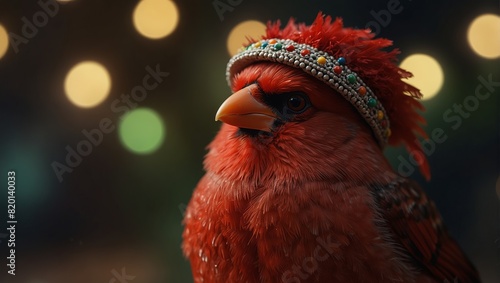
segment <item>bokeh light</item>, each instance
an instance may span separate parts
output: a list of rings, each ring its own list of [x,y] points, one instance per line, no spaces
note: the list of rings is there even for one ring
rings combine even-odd
[[[475,53],[476,53],[480,56],[490,59],[500,57],[500,16],[492,14],[485,14],[480,16],[479,16],[471,23],[469,27],[467,36],[469,44]]]
[[[249,20],[240,23],[233,28],[229,34],[227,41],[227,47],[228,51],[231,56],[235,55],[242,46],[248,42],[248,38],[257,40],[261,38],[265,33],[266,29],[266,25],[259,21],[253,20]]]
[[[413,77],[408,79],[408,83],[420,89],[424,100],[430,99],[438,93],[442,87],[444,79],[443,69],[437,60],[430,56],[425,54],[413,54],[403,60],[400,65],[401,68],[413,73]]]
[[[7,51],[9,44],[9,39],[7,31],[0,23],[0,59],[4,56]]]
[[[159,39],[165,37],[174,31],[178,24],[179,14],[178,9],[174,2],[167,0],[142,0],[137,5],[133,14],[133,22],[135,27],[140,34],[151,39]]]
[[[126,148],[135,153],[142,154],[146,154],[151,153],[158,149],[164,140],[165,132],[165,128],[161,117],[153,110],[146,108],[140,108],[131,111],[125,114],[119,126],[119,136],[121,141]]]
[[[111,87],[111,79],[109,73],[104,66],[96,62],[90,61],[85,61],[76,65],[71,69],[66,77],[64,86],[67,97],[71,102],[77,106],[85,108],[93,107],[101,103],[109,94]]]

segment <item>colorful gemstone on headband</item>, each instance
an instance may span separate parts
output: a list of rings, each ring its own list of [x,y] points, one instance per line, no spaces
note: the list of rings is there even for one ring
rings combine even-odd
[[[305,56],[309,54],[311,52],[307,49],[302,50],[300,53],[302,56]]]
[[[366,87],[362,86],[361,85],[358,89],[358,93],[362,96],[363,96],[365,95],[367,91]]]
[[[282,48],[282,44],[280,43],[276,43],[274,46],[276,50],[281,50]]]
[[[270,41],[269,39],[269,44],[274,44],[278,41],[275,39],[271,39]]]
[[[345,65],[346,63],[346,59],[343,57],[339,57],[337,61],[340,65]]]
[[[368,101],[368,106],[372,108],[376,106],[377,104],[377,103],[376,99],[372,98],[371,97]]]
[[[261,42],[260,41],[255,43],[254,42],[254,47],[260,47],[261,46]]]
[[[317,63],[321,65],[324,65],[326,62],[327,61],[325,57],[321,56],[317,59]]]
[[[387,120],[382,120],[380,123],[383,128],[387,127]]]
[[[295,47],[292,45],[288,45],[286,48],[287,51],[291,52],[295,50]]]
[[[386,136],[389,137],[391,136],[392,132],[390,128],[388,130],[387,128]]]
[[[264,41],[261,46],[263,48],[265,48],[269,43],[266,41]]]
[[[338,66],[334,66],[336,67],[333,67],[333,72],[338,75],[341,73],[342,73],[342,67]]]
[[[339,66],[335,66],[333,69],[333,71],[337,74],[341,74],[342,70],[343,69]]]
[[[383,111],[379,110],[377,113],[377,118],[378,120],[382,120],[384,118],[384,114]]]
[[[354,84],[356,81],[356,76],[352,74],[348,74],[350,75],[347,75],[347,79],[350,84]]]

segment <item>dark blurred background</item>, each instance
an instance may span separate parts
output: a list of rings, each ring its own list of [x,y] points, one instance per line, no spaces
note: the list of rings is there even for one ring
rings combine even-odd
[[[432,56],[441,66],[444,76],[443,86],[434,98],[424,101],[428,133],[440,128],[448,139],[436,144],[428,156],[433,177],[429,183],[402,163],[409,158],[403,148],[389,149],[385,152],[395,168],[419,181],[435,201],[452,233],[478,268],[485,282],[500,282],[500,236],[498,195],[500,191],[499,166],[499,135],[500,53],[484,56],[472,49],[467,36],[469,25],[481,14],[499,14],[499,2],[490,0],[451,1],[407,0],[370,1],[364,0],[338,1],[307,0],[295,1],[258,1],[240,0],[178,1],[158,4],[160,8],[148,10],[150,6],[163,0],[145,0],[148,4],[125,0],[21,1],[0,0],[0,175],[4,178],[0,196],[0,282],[46,283],[69,282],[192,282],[188,263],[180,251],[183,211],[203,170],[202,164],[205,148],[220,127],[213,119],[218,106],[230,93],[225,80],[225,66],[230,57],[226,46],[228,37],[234,27],[244,21],[288,20],[291,15],[301,22],[311,23],[319,11],[344,18],[346,26],[365,28],[369,22],[380,36],[390,38],[401,51],[400,60],[416,52]],[[65,84],[73,67],[84,61],[97,62],[109,72],[110,86],[102,100],[91,107],[80,107],[69,99]],[[8,275],[8,202],[7,173],[10,169],[16,171],[16,276]],[[152,39],[145,36],[134,26],[133,13],[144,14],[158,26],[172,25],[172,32],[158,38]],[[167,73],[138,101],[120,101],[142,86],[149,67]],[[77,89],[98,87],[77,76],[73,80]],[[500,25],[479,29],[498,40]],[[464,116],[453,105],[466,103]],[[70,157],[72,150],[84,152],[86,156]],[[484,99],[476,99],[476,89],[480,86]],[[100,69],[90,69],[86,76],[98,75]],[[84,133],[94,133],[94,145]],[[101,126],[110,133],[96,133]],[[487,87],[482,81],[494,81]]]

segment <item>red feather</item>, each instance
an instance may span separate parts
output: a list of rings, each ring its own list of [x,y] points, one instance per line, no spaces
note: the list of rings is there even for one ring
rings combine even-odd
[[[402,245],[411,256],[414,261],[421,265],[430,276],[436,277],[443,283],[446,279],[450,282],[479,282],[479,275],[458,245],[449,235],[433,202],[429,200],[424,192],[416,182],[401,180],[399,182],[395,182],[390,186],[375,186],[374,191],[379,210],[384,219],[388,219],[386,224],[394,234],[393,240],[398,244]]]

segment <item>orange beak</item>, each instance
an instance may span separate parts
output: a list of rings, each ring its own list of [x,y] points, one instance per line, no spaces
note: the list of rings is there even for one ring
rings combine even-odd
[[[241,128],[253,129],[257,130],[270,132],[277,117],[269,107],[255,99],[254,94],[258,93],[259,89],[256,84],[252,84],[236,92],[224,101],[216,113],[215,120],[223,122]]]

